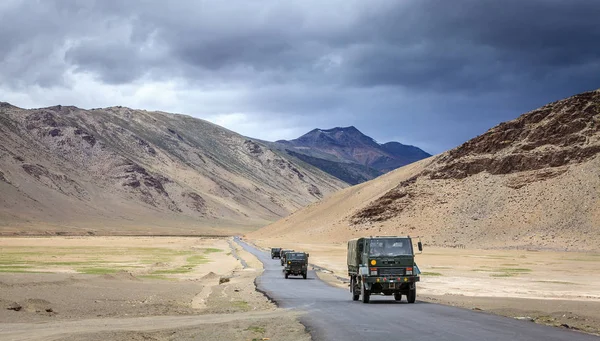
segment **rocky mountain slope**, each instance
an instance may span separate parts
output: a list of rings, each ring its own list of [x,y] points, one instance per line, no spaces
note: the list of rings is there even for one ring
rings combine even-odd
[[[220,233],[241,228],[264,225],[346,186],[343,182],[286,154],[271,150],[262,144],[205,121],[186,116],[116,107],[88,110],[64,106],[26,110],[1,102],[0,107],[0,224],[2,233],[21,231],[59,231],[87,233]]]
[[[434,157],[403,167],[374,180],[341,191],[318,204],[314,204],[252,234],[253,238],[278,238],[298,240],[311,240],[317,235],[321,241],[342,242],[354,236],[396,234],[422,235],[426,244],[460,247],[504,248],[509,247],[566,250],[600,250],[600,90],[581,94],[546,105],[500,125],[454,149]]]
[[[397,142],[389,142],[381,145],[354,127],[350,126],[343,128],[339,127],[331,129],[315,129],[296,139],[288,141],[284,140],[275,141],[272,146],[293,155],[314,166],[351,184],[357,184],[374,178],[391,170],[428,157],[432,156],[417,147],[404,145]]]

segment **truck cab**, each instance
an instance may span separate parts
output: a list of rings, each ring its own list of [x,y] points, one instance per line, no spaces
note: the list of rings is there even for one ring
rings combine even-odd
[[[355,238],[349,241],[347,258],[348,272],[350,279],[350,289],[353,300],[357,301],[362,296],[363,303],[369,303],[371,294],[376,294],[394,296],[395,300],[400,301],[405,294],[409,303],[414,303],[416,299],[416,283],[420,280],[418,268],[415,263],[413,245],[411,237],[395,237],[386,236],[382,237]],[[418,245],[419,251],[422,251],[422,245],[420,241]]]

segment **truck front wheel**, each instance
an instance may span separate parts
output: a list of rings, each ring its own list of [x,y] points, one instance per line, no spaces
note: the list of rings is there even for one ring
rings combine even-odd
[[[352,297],[353,301],[358,301],[360,296],[360,292],[357,289],[356,280],[353,276],[351,279],[351,284],[350,282]]]
[[[368,290],[367,291],[366,286],[364,282],[361,287],[362,302],[365,303],[369,303],[370,301],[370,290]]]
[[[289,273],[285,273],[285,279],[288,279]]]
[[[305,279],[307,278],[307,274],[305,271],[302,275],[304,280]]]

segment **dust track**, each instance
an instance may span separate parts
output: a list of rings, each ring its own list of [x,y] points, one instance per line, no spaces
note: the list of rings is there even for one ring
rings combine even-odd
[[[267,319],[281,316],[281,311],[263,311],[259,312],[250,312],[231,314],[222,314],[183,316],[159,316],[132,318],[102,318],[73,321],[60,321],[48,323],[22,323],[2,324],[0,328],[0,340],[22,340],[26,341],[53,340],[73,334],[87,334],[108,331],[112,332],[119,331],[153,331],[169,329],[195,327],[206,324],[214,324],[253,319]]]

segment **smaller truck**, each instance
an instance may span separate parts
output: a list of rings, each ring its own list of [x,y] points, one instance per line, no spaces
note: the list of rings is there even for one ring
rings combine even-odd
[[[271,248],[271,257],[272,259],[276,258],[280,258],[280,256],[281,248]]]
[[[295,251],[294,250],[286,249],[282,249],[280,252],[280,262],[282,266],[284,265],[285,261],[286,253],[291,252]]]
[[[291,275],[299,276],[301,275],[305,279],[307,278],[308,260],[309,254],[302,252],[288,252],[285,256],[284,274],[286,279]]]

